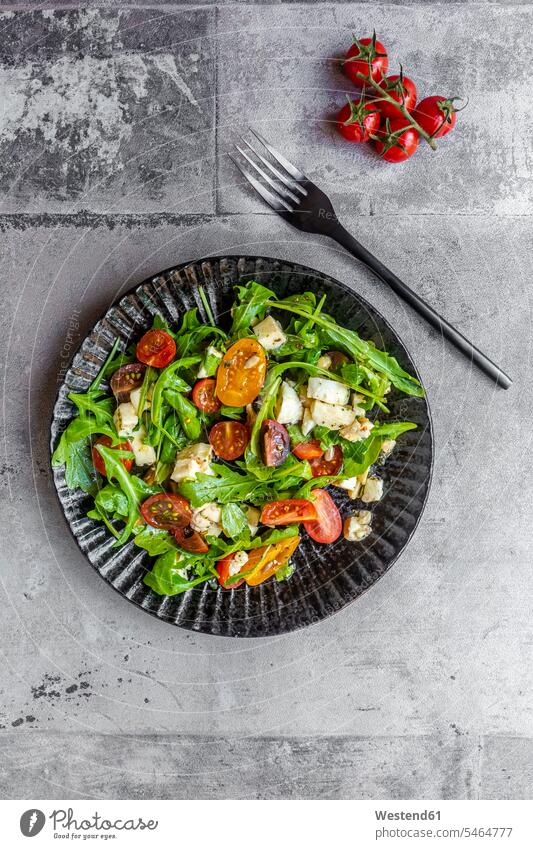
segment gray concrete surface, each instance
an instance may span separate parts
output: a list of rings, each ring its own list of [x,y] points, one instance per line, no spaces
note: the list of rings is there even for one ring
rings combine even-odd
[[[255,4],[91,3],[1,3],[0,83],[4,107],[0,125],[0,215],[4,454],[0,481],[1,563],[0,793],[5,797],[531,798],[532,784],[531,623],[533,474],[531,468],[531,117],[528,110],[531,4]],[[81,337],[120,290],[175,262],[229,252],[263,253],[309,264],[352,284],[391,320],[416,356],[434,414],[437,463],[429,503],[417,534],[394,568],[356,604],[311,629],[276,639],[238,642],[182,632],[147,616],[113,593],[86,563],[63,526],[48,471],[48,421],[60,369]],[[253,121],[330,192],[349,229],[516,378],[511,392],[498,391],[340,250],[320,239],[303,237],[259,205],[228,165],[226,152],[237,133]],[[327,120],[348,89],[334,62],[353,31],[370,31],[374,25],[425,93],[467,93],[471,104],[436,154],[424,149],[405,166],[389,167],[338,140]]]

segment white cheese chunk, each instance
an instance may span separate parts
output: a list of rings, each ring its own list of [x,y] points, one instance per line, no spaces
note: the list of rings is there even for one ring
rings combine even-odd
[[[301,427],[302,432],[305,437],[312,431],[316,424],[311,414],[310,410],[306,408],[303,413],[303,417]]]
[[[209,502],[193,510],[190,524],[193,529],[199,533],[208,533],[211,526],[220,524],[221,512],[220,507],[214,502]]]
[[[286,381],[282,381],[280,392],[278,399],[278,407],[276,416],[276,420],[281,424],[296,424],[301,420],[303,413],[303,408],[302,403],[295,389]]]
[[[344,479],[336,484],[335,485],[347,491],[349,497],[353,500],[358,499],[361,488],[361,484],[356,475],[353,477]]]
[[[195,479],[196,475],[200,472],[207,474],[211,473],[210,465],[213,454],[213,450],[210,444],[202,443],[195,443],[182,450],[177,454],[176,461],[171,477],[176,482],[188,479]]]
[[[369,476],[366,481],[361,498],[364,503],[376,502],[382,499],[383,491],[383,480],[375,476]]]
[[[286,337],[279,322],[271,316],[267,316],[264,320],[253,326],[253,331],[262,347],[267,351],[276,349],[286,342]]]
[[[311,401],[310,414],[317,425],[336,430],[342,427],[352,424],[355,419],[355,413],[352,408],[329,404],[319,400]]]
[[[357,442],[367,438],[375,425],[365,416],[360,416],[350,425],[340,429],[340,435],[344,438],[352,442]]]
[[[154,447],[143,442],[145,435],[146,437],[145,429],[141,426],[133,435],[131,442],[132,449],[135,457],[135,463],[139,466],[152,466],[156,461],[156,453]]]
[[[325,370],[330,370],[332,364],[332,360],[330,356],[326,354],[321,356],[320,357],[317,362],[317,366]]]
[[[349,403],[350,397],[350,388],[337,381],[331,380],[319,377],[309,377],[307,392],[308,397],[333,405],[338,405],[343,406]]]
[[[233,556],[231,563],[229,567],[229,575],[232,577],[240,572],[244,566],[245,566],[249,559],[248,554],[244,551],[237,551]]]
[[[130,394],[130,402],[133,406],[135,411],[138,416],[140,415],[139,407],[141,396],[142,387],[138,387],[140,388],[133,389]],[[149,391],[145,397],[143,408],[143,412],[151,408],[151,386]]]
[[[125,402],[118,405],[113,417],[118,436],[130,436],[134,431],[138,423],[138,418],[134,406],[129,402]]]
[[[252,506],[247,506],[244,512],[245,512],[249,530],[252,537],[257,533],[258,529],[259,522],[260,516],[260,510]]]
[[[391,454],[394,449],[396,445],[396,440],[392,439],[385,439],[382,444],[380,454],[380,459],[385,460]]]
[[[369,535],[372,531],[371,524],[372,515],[369,511],[361,510],[350,516],[345,519],[343,529],[344,537],[349,541],[360,541]]]

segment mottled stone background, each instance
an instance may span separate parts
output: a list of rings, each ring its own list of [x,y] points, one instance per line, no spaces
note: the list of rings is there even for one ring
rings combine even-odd
[[[533,782],[531,624],[533,475],[531,465],[531,303],[532,193],[531,40],[533,9],[530,3],[240,3],[104,2],[10,3],[0,0],[0,218],[4,447],[0,509],[3,533],[1,602],[0,791],[5,798],[180,797],[530,798]],[[362,599],[327,622],[279,639],[238,642],[185,633],[147,616],[111,591],[91,569],[67,533],[55,499],[48,469],[48,423],[59,371],[94,320],[118,292],[161,268],[210,253],[263,253],[306,263],[351,283],[392,321],[417,358],[434,412],[437,463],[428,506],[415,538],[394,568]],[[304,237],[267,212],[239,180],[225,153],[251,122],[269,136],[330,193],[348,228],[516,378],[509,393],[497,390],[340,249],[318,238]],[[409,163],[392,168],[341,141],[328,121],[347,91],[337,60],[353,32],[369,33],[374,26],[423,93],[467,94],[470,104],[436,154],[425,147]]]

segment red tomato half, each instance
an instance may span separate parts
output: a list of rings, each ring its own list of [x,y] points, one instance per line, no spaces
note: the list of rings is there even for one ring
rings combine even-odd
[[[415,83],[408,77],[401,75],[391,75],[382,81],[381,85],[387,92],[398,104],[402,104],[410,113],[416,105],[417,92]],[[388,117],[392,119],[401,117],[401,114],[395,106],[386,100],[382,100],[378,98],[375,102],[375,106],[381,113],[384,118]]]
[[[350,142],[361,143],[369,140],[370,136],[377,131],[380,125],[381,115],[377,107],[373,103],[365,102],[361,99],[358,103],[350,100],[340,111],[337,116],[338,129],[341,135]]]
[[[309,521],[316,519],[316,510],[313,504],[309,501],[305,499],[286,499],[269,503],[264,506],[261,513],[260,521],[264,524],[272,526],[286,525]]]
[[[311,460],[322,457],[324,453],[320,445],[319,440],[312,440],[310,441],[301,443],[295,446],[292,453],[298,458],[304,460]]]
[[[343,462],[343,452],[341,446],[335,445],[329,449],[319,458],[314,459],[310,461],[311,468],[313,477],[336,475],[340,472]]]
[[[454,108],[453,101],[458,98],[452,98],[448,99],[440,96],[430,96],[422,100],[418,105],[412,116],[422,128],[431,136],[435,138],[442,137],[452,130],[455,125],[456,119],[456,109]]]
[[[156,528],[173,531],[177,529],[186,527],[190,523],[192,516],[190,506],[188,501],[180,495],[169,493],[158,493],[146,499],[141,505],[140,510],[142,516],[147,523]]]
[[[262,454],[262,458],[265,465],[271,467],[278,467],[282,465],[286,459],[290,451],[290,438],[287,429],[281,424],[274,420],[267,419],[263,424],[261,432]]]
[[[160,368],[164,368],[174,359],[176,352],[176,345],[174,339],[166,332],[160,329],[152,329],[145,333],[138,343],[136,349],[136,356],[139,361],[153,367]]]
[[[249,435],[247,427],[242,423],[235,421],[222,421],[215,424],[211,429],[209,435],[209,441],[213,449],[217,456],[227,461],[232,461],[242,456],[249,441]]]
[[[202,411],[208,413],[216,413],[222,406],[215,393],[216,381],[212,378],[204,378],[196,382],[192,391],[192,400],[196,407]]]
[[[185,550],[194,553],[207,553],[209,550],[209,546],[200,534],[188,526],[183,528],[176,528],[173,532],[175,538],[178,545]]]
[[[92,452],[92,459],[94,467],[102,476],[106,477],[106,471],[104,461],[102,457],[96,449],[96,445],[100,444],[106,447],[122,450],[127,450],[131,452],[132,448],[129,442],[121,443],[113,446],[111,438],[106,435],[102,435],[93,443]],[[121,461],[125,469],[129,472],[133,465],[133,458],[121,458]]]
[[[419,142],[419,137],[417,131],[408,125],[406,118],[403,117],[390,120],[386,118],[385,128],[381,128],[376,135],[377,137],[374,141],[376,150],[383,160],[393,163],[401,162],[408,159],[416,152]]]
[[[344,71],[355,85],[362,88],[366,81],[357,75],[362,74],[369,80],[369,63],[370,65],[370,77],[379,83],[388,70],[388,57],[387,52],[383,44],[376,40],[375,33],[372,38],[355,39],[347,54],[346,59],[343,64]]]
[[[342,519],[339,511],[329,493],[322,489],[315,489],[312,494],[313,502],[317,515],[316,521],[304,522],[304,527],[311,538],[320,543],[330,544],[339,538],[342,532]]]
[[[244,583],[244,578],[239,580],[232,581],[229,585],[226,584],[227,580],[231,577],[230,570],[234,558],[234,554],[230,554],[217,562],[216,569],[218,576],[219,584],[226,589],[234,589],[240,586]],[[247,571],[249,568],[246,562],[240,571]]]

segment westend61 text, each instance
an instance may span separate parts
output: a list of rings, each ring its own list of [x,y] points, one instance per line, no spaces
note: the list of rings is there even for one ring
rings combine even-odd
[[[396,811],[392,812],[380,810],[381,811],[375,810],[376,820],[382,820],[396,821],[400,820],[405,821],[430,821],[435,820],[440,821],[440,810],[435,811],[431,810],[425,810],[420,812],[400,811]]]

